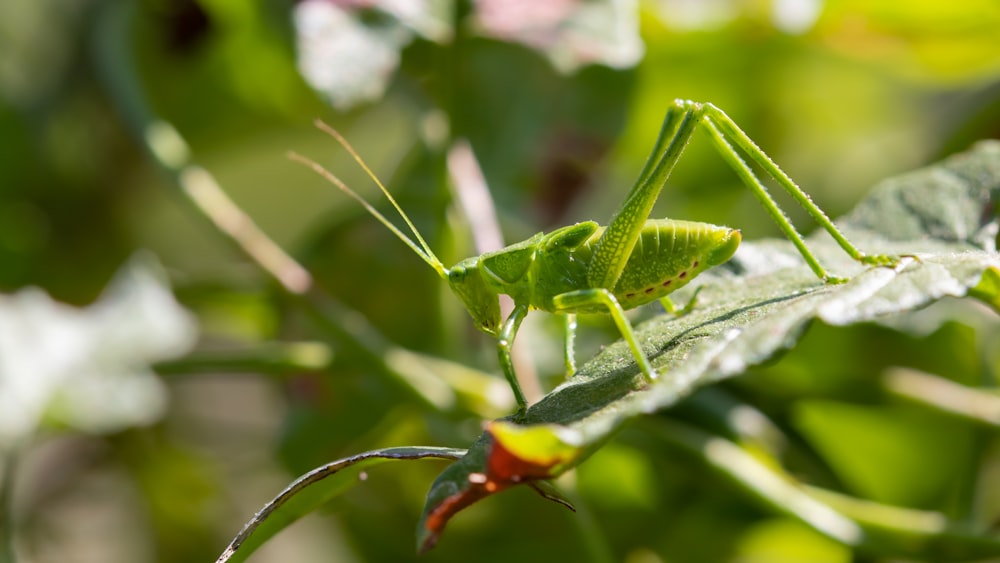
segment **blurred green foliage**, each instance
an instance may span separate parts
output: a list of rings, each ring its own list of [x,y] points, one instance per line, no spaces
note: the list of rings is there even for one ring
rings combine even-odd
[[[285,157],[289,148],[317,158],[374,201],[376,193],[361,171],[308,123],[319,116],[339,128],[388,184],[446,264],[473,253],[467,228],[452,207],[444,153],[455,139],[469,139],[487,179],[507,242],[580,219],[608,220],[650,149],[669,99],[710,101],[726,111],[834,217],[850,208],[874,181],[1000,133],[1000,13],[994,2],[646,1],[602,20],[628,36],[604,40],[584,20],[531,33],[476,18],[504,2],[430,2],[419,25],[370,7],[355,14],[363,25],[390,27],[400,59],[379,94],[337,111],[299,75],[291,5],[280,1],[138,0],[134,2],[48,0],[0,3],[0,291],[38,285],[68,304],[89,304],[134,249],[150,249],[164,262],[180,300],[200,319],[203,351],[248,355],[273,342],[323,341],[333,351],[330,364],[205,374],[163,369],[173,400],[159,424],[103,437],[56,432],[40,437],[22,456],[14,498],[18,550],[29,561],[182,561],[212,561],[246,519],[297,475],[338,457],[375,448],[414,444],[466,447],[481,431],[477,408],[434,408],[375,365],[359,343],[373,326],[390,344],[495,372],[495,344],[478,333],[430,270],[354,203]],[[722,385],[724,391],[758,407],[788,436],[787,467],[805,480],[854,495],[942,513],[990,529],[1000,514],[1000,495],[976,485],[997,481],[997,432],[895,398],[880,382],[885,369],[904,365],[971,386],[995,387],[999,364],[996,315],[953,303],[941,303],[900,331],[880,325],[841,329],[816,326],[786,358]],[[561,483],[582,509],[576,516],[518,489],[464,511],[426,561],[478,560],[723,561],[865,561],[800,524],[772,514],[695,460],[632,428]],[[348,336],[333,340],[187,202],[172,179],[147,158],[137,132],[140,106],[174,126],[232,199],[267,233],[309,268],[321,288],[368,319],[371,328],[334,314]],[[439,462],[417,462],[373,470],[367,482],[277,537],[251,561],[402,561],[414,559],[413,528]],[[694,142],[687,152],[653,214],[738,226],[749,239],[778,233],[747,191],[705,143]],[[552,320],[531,319],[524,332],[544,381],[560,371]],[[585,319],[579,358],[606,341],[604,320]],[[141,86],[129,93],[108,76],[109,65]],[[120,40],[128,56],[110,61],[101,41]],[[631,67],[613,47],[643,45]],[[508,13],[515,25],[543,21],[542,15]],[[698,410],[683,405],[671,417],[698,422]],[[583,2],[551,2],[576,10]]]

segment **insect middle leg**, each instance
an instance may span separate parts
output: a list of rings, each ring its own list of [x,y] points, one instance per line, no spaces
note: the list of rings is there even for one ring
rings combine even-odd
[[[558,295],[553,298],[554,309],[558,312],[568,312],[589,309],[599,306],[604,308],[608,311],[634,356],[647,383],[652,383],[658,376],[638,343],[631,324],[626,317],[623,309],[614,296],[609,290],[601,288],[592,288],[573,291]]]

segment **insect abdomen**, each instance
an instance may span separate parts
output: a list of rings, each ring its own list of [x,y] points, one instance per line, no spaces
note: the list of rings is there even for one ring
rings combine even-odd
[[[704,270],[727,261],[734,253],[740,241],[739,230],[703,223],[665,219],[647,221],[613,292],[624,309],[634,308],[658,299],[683,286]]]

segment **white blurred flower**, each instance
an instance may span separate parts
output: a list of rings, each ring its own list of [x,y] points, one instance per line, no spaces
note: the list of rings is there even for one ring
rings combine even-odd
[[[295,6],[293,16],[297,37],[297,62],[299,70],[310,86],[327,97],[336,108],[345,109],[362,102],[381,97],[400,62],[400,51],[418,35],[434,41],[446,41],[450,34],[447,4],[434,0],[304,0]],[[358,15],[365,9],[376,10],[386,17],[376,21],[367,21]]]
[[[488,36],[521,43],[545,53],[556,68],[562,72],[570,73],[587,64],[602,64],[614,68],[628,68],[638,64],[644,53],[644,45],[639,35],[638,6],[636,0],[553,0],[545,2],[530,0],[477,0],[475,16],[480,32]]]
[[[152,362],[184,354],[195,343],[196,327],[193,317],[178,304],[161,276],[155,260],[144,254],[135,258],[122,269],[99,300],[87,308],[77,308],[56,302],[38,288],[28,288],[11,295],[0,295],[0,452],[31,436],[45,423],[95,433],[114,431],[128,426],[148,424],[158,419],[164,411],[167,399],[166,388],[148,366]]]

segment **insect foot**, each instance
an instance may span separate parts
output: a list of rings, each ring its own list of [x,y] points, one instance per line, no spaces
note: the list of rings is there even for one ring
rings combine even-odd
[[[652,370],[647,373],[643,373],[643,377],[645,381],[647,386],[654,383],[659,379],[659,375],[657,371]]]
[[[900,262],[902,257],[898,256],[893,256],[881,254],[877,254],[875,255],[865,255],[861,257],[860,262],[865,265],[872,266],[896,267]]]

